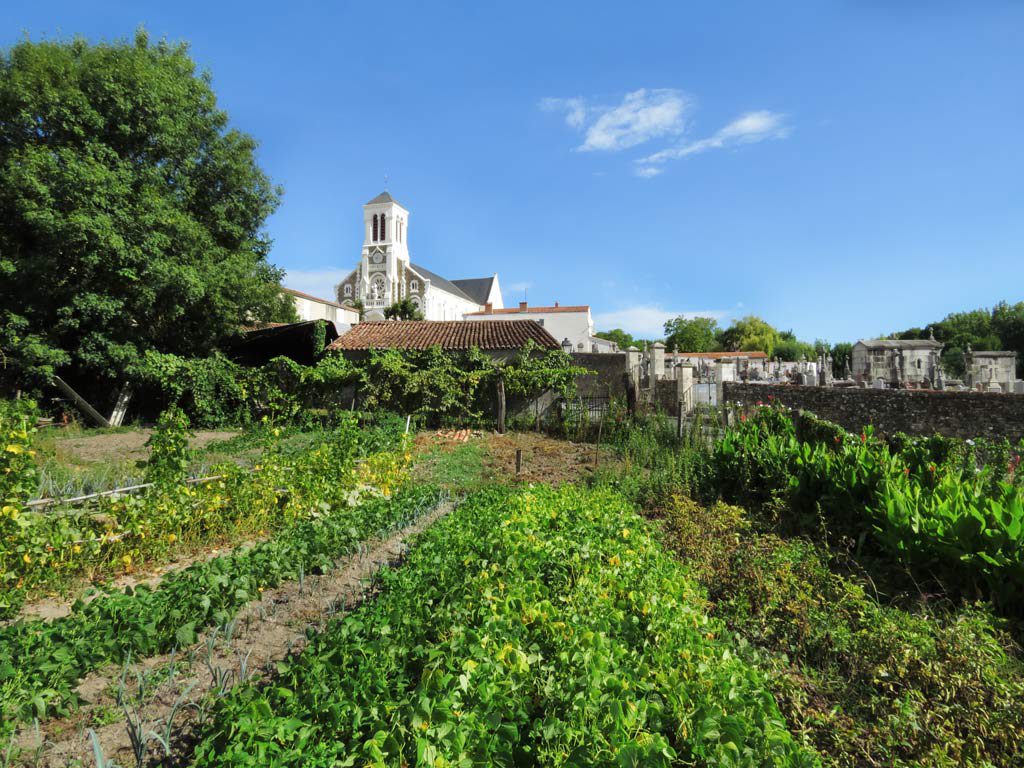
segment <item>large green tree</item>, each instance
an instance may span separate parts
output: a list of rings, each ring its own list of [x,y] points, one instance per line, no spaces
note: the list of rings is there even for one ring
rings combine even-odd
[[[684,316],[679,316],[665,322],[664,326],[666,347],[671,351],[694,352],[709,352],[717,349],[717,335],[720,331],[717,322],[714,318],[700,316],[688,318]]]
[[[717,340],[726,351],[763,351],[770,357],[774,356],[775,349],[780,340],[780,334],[775,328],[759,317],[751,315],[735,321],[731,326],[720,333]]]
[[[267,261],[270,242],[262,230],[265,220],[278,204],[280,193],[256,163],[254,139],[228,126],[228,117],[217,105],[208,74],[198,74],[185,44],[152,43],[141,30],[133,41],[93,45],[81,39],[64,42],[22,42],[0,55],[0,334],[9,384],[11,371],[47,373],[56,367],[88,388],[111,383],[149,349],[189,356],[205,354],[246,322],[294,319],[294,308],[280,292],[281,272]]]

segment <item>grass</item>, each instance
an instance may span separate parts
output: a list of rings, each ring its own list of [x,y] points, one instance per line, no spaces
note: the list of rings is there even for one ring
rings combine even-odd
[[[431,447],[419,456],[413,469],[413,476],[420,482],[435,482],[440,484],[447,490],[459,493],[467,493],[484,487],[493,481],[492,473],[485,463],[486,450],[482,443],[468,442],[449,447],[439,445]]]

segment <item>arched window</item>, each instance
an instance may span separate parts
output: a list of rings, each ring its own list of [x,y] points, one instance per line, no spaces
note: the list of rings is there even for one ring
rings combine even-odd
[[[411,304],[418,309],[421,307],[421,302],[419,296],[412,296],[410,299]]]
[[[376,300],[384,300],[386,289],[386,281],[383,275],[377,273],[371,281],[371,299]]]
[[[351,284],[347,284],[344,286],[343,293],[344,291],[344,296],[349,297],[352,295],[352,288]]]
[[[410,281],[410,292],[419,292],[419,285],[418,280],[414,279]]]
[[[372,231],[372,239],[374,242],[378,241],[378,217],[375,213],[373,216]]]
[[[385,214],[380,214],[380,240],[386,240],[386,231]]]

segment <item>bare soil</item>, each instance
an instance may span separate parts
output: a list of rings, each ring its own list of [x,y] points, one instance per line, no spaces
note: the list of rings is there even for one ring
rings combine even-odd
[[[188,762],[196,735],[196,727],[217,696],[237,683],[272,675],[276,662],[304,648],[307,628],[322,629],[328,619],[351,610],[372,595],[372,579],[379,569],[400,562],[415,537],[452,509],[451,504],[443,504],[411,525],[388,536],[368,541],[362,553],[341,559],[332,572],[266,590],[261,599],[245,606],[230,625],[210,632],[188,650],[147,658],[129,670],[123,693],[126,708],[142,733],[171,731],[169,751],[154,738],[145,746],[144,765],[180,765]],[[23,728],[16,739],[25,763],[42,768],[93,763],[93,749],[88,732],[91,728],[99,739],[105,758],[121,765],[136,764],[124,710],[117,701],[123,670],[110,668],[88,676],[77,688],[84,705],[72,716],[42,723],[39,736],[32,727]],[[166,726],[173,716],[173,727]]]
[[[577,482],[590,476],[597,466],[617,462],[613,452],[605,447],[598,452],[594,444],[577,443],[532,432],[509,432],[503,435],[492,431],[462,431],[456,432],[421,432],[416,437],[414,445],[418,476],[441,483],[447,480],[437,472],[438,456],[468,450],[479,450],[482,454],[479,482],[516,482],[547,483],[555,486],[568,482]],[[521,472],[516,474],[516,450],[521,451]]]
[[[131,460],[142,460],[148,458],[149,450],[145,445],[152,433],[152,429],[142,428],[131,431],[117,432],[106,432],[78,437],[55,440],[55,447],[60,458],[71,463],[80,464]],[[199,430],[189,442],[190,449],[200,449],[212,442],[227,439],[237,435],[238,431],[216,430]]]

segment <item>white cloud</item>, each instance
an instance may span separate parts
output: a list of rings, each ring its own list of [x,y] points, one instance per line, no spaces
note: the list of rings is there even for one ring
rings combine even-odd
[[[657,137],[681,133],[684,127],[684,115],[690,103],[681,92],[671,89],[640,89],[627,94],[620,105],[605,111],[587,128],[584,141],[578,149],[582,151],[615,151],[638,145]]]
[[[642,178],[652,178],[663,173],[664,169],[656,166],[639,166],[634,169],[634,174]]]
[[[658,305],[637,305],[613,311],[594,314],[595,328],[605,331],[619,328],[633,335],[650,338],[656,338],[664,336],[664,323],[681,315],[687,318],[700,317],[710,317],[720,320],[727,316],[728,312],[715,310],[686,312],[667,310]]]
[[[586,119],[587,111],[584,99],[578,97],[568,98],[557,98],[549,97],[541,100],[540,105],[542,110],[550,112],[565,112],[565,121],[571,128],[582,128]]]
[[[671,160],[678,159],[714,149],[720,149],[740,144],[748,144],[773,139],[784,139],[789,133],[789,127],[784,123],[784,114],[763,110],[746,113],[722,128],[710,137],[660,151],[637,161],[642,169]]]
[[[282,284],[289,288],[304,292],[323,299],[336,300],[335,286],[345,278],[351,270],[323,269],[325,270],[288,270]]]
[[[541,99],[540,106],[543,111],[564,112],[566,123],[572,128],[585,131],[583,143],[576,149],[580,151],[617,151],[638,145],[655,138],[682,133],[685,126],[685,116],[691,105],[691,100],[681,92],[673,89],[639,89],[625,95],[621,103],[614,107],[590,105],[582,97]]]

